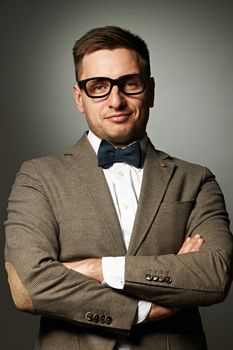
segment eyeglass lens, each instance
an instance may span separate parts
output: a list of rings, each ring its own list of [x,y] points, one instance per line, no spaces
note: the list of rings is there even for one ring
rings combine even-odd
[[[139,75],[130,75],[132,76],[128,76],[122,77],[116,80],[113,80],[109,78],[95,78],[91,79],[86,82],[86,91],[89,96],[94,97],[102,97],[107,95],[111,90],[113,85],[117,85],[121,92],[125,93],[126,94],[136,94],[141,93],[144,89],[145,81],[143,77]]]

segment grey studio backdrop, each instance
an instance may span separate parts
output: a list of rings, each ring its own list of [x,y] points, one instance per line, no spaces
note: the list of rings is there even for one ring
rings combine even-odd
[[[1,324],[0,347],[4,350],[18,349],[31,350],[38,327],[38,317],[16,311],[10,296],[3,264],[4,229],[2,224],[5,219],[6,202],[13,180],[21,162],[30,158],[59,152],[76,142],[86,128],[85,121],[76,109],[72,94],[74,74],[71,50],[75,40],[90,28],[110,24],[119,25],[141,35],[147,41],[151,54],[152,72],[155,77],[157,89],[155,107],[152,111],[148,128],[149,135],[156,147],[181,158],[208,166],[215,174],[223,190],[230,216],[233,220],[233,160],[232,156],[233,146],[233,35],[232,6],[230,1],[145,1],[140,2],[130,1],[22,1],[4,1],[1,5],[1,122],[0,126],[1,158],[0,187],[1,209],[1,275],[0,312]],[[224,304],[201,309],[210,350],[232,349],[233,344],[232,320],[233,316],[233,288]]]

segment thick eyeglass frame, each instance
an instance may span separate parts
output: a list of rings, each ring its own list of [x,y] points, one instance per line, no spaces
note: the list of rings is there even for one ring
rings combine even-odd
[[[140,94],[145,90],[147,82],[149,81],[149,79],[148,75],[144,74],[127,74],[129,75],[124,75],[116,79],[112,79],[107,77],[94,77],[82,80],[77,81],[79,88],[84,90],[88,97],[93,98],[103,98],[107,96],[111,93],[113,86],[117,86],[122,93],[126,95],[135,95]],[[94,96],[89,94],[88,90],[87,89],[87,83],[92,80],[106,80],[110,82],[110,86],[109,90],[106,94]],[[123,81],[132,77],[139,77],[141,78],[143,82],[143,86],[141,90],[137,92],[125,92],[123,89]]]

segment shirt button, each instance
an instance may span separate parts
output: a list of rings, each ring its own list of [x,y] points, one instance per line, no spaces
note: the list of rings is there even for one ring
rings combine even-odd
[[[129,207],[130,206],[126,203],[124,203],[124,209],[128,209]]]
[[[124,175],[125,174],[121,171],[118,172],[119,177],[123,177]]]

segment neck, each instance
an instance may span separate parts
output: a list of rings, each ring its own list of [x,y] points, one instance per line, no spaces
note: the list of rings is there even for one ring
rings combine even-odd
[[[117,141],[110,138],[105,138],[105,140],[112,144],[114,146],[118,148],[122,148],[127,146],[133,143],[134,142],[139,141],[145,137],[146,135],[146,131],[144,134],[139,136],[140,137],[134,137],[130,138],[126,141],[127,140],[117,140]]]

